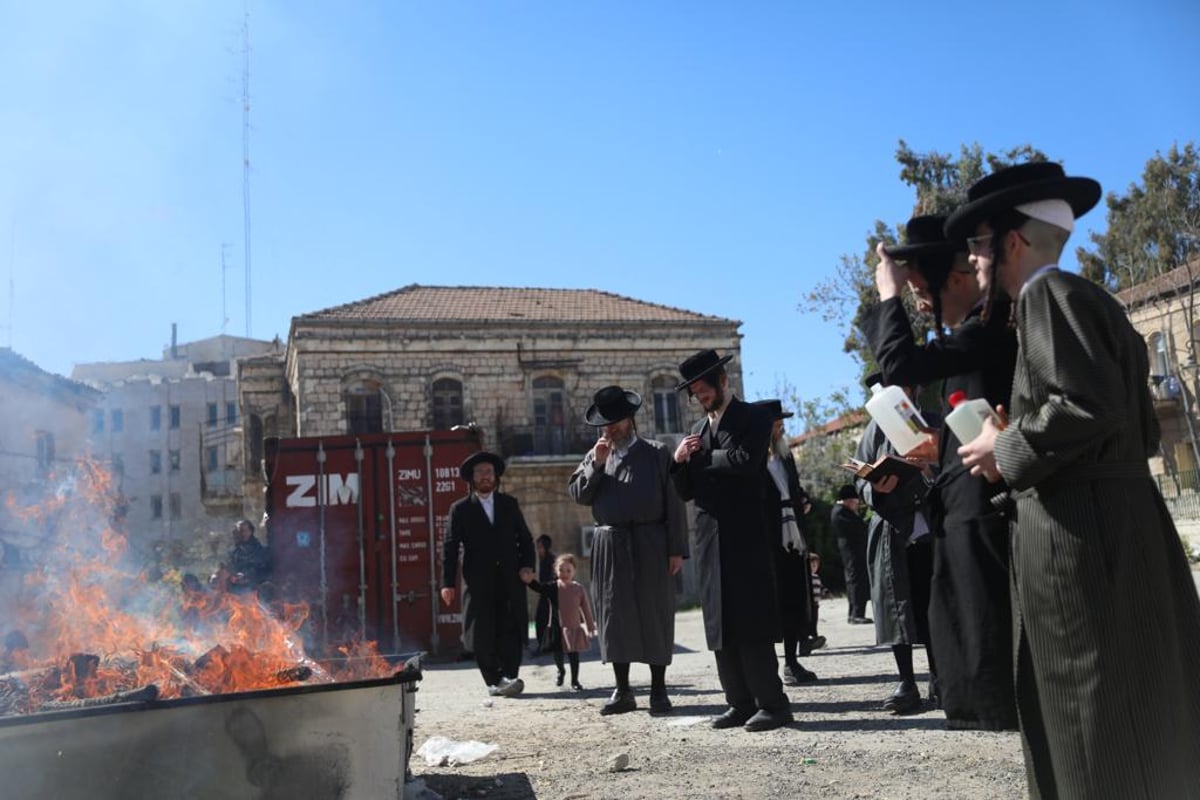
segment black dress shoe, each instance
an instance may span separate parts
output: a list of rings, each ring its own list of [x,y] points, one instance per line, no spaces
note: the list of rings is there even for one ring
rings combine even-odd
[[[564,671],[560,670],[557,674],[556,681],[556,686],[562,686],[564,682],[565,675]]]
[[[883,704],[882,709],[899,715],[913,712],[921,707],[921,696],[915,683],[909,682],[901,682],[890,697]]]
[[[853,617],[848,620],[848,623],[854,625],[873,624],[873,619],[859,616],[857,617]]]
[[[758,732],[771,730],[785,726],[793,722],[795,718],[788,707],[780,710],[772,711],[761,709],[743,724],[744,729],[751,732]]]
[[[720,715],[713,718],[711,724],[714,729],[722,729],[740,727],[746,724],[755,714],[754,709],[741,709],[730,707],[727,711]]]
[[[637,710],[637,704],[632,690],[626,691],[615,690],[612,696],[601,706],[600,715],[611,715],[631,712]]]
[[[650,713],[653,715],[661,715],[670,713],[672,709],[672,704],[665,689],[657,690],[652,688],[650,694],[649,701]]]
[[[815,682],[818,678],[816,674],[800,665],[786,665],[784,670],[783,683],[789,686],[795,686]]]

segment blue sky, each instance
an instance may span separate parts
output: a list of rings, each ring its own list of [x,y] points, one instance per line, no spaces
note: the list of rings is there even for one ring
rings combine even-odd
[[[836,273],[841,253],[858,253],[875,218],[901,223],[911,212],[913,194],[899,182],[894,150],[902,137],[916,150],[955,151],[974,140],[993,151],[1029,142],[1110,190],[1128,187],[1155,151],[1200,137],[1200,92],[1195,55],[1200,8],[1189,0],[986,3],[842,3],[294,2],[250,0],[252,125],[252,336],[286,337],[291,316],[419,283],[597,288],[742,321],[747,396],[764,397],[786,381],[807,400],[856,381],[857,366],[840,348],[845,332],[797,309],[808,287]],[[72,363],[157,356],[176,322],[184,342],[222,332],[221,243],[228,243],[225,333],[244,335],[240,0],[3,3],[0,20],[0,340],[52,372],[69,373]],[[1105,225],[1102,208],[1085,217],[1075,240]]]

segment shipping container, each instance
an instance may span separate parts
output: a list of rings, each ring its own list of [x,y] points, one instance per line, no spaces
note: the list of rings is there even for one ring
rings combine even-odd
[[[321,654],[333,655],[339,646],[355,640],[376,642],[382,654],[398,654],[417,650],[449,654],[460,648],[461,616],[458,601],[446,608],[439,600],[442,543],[450,504],[468,493],[468,485],[459,478],[458,465],[480,447],[475,432],[467,430],[392,433],[266,440],[264,453],[267,482],[267,537],[273,564],[272,586],[280,602],[305,602],[309,607],[309,620],[305,628],[306,647]]]

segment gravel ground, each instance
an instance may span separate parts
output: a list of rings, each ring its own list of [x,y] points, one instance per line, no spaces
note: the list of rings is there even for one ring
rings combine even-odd
[[[551,658],[540,656],[521,668],[527,691],[519,699],[489,698],[473,663],[428,664],[417,697],[416,746],[435,736],[497,744],[499,749],[481,760],[464,765],[431,767],[414,755],[411,768],[429,789],[445,798],[468,798],[565,800],[569,798],[751,798],[820,796],[823,800],[837,798],[1021,798],[1027,795],[1018,734],[947,731],[942,712],[931,709],[899,718],[878,709],[895,685],[894,663],[888,649],[874,647],[873,626],[848,626],[845,600],[838,598],[822,604],[820,628],[829,645],[801,661],[820,676],[818,683],[788,689],[797,721],[790,727],[763,733],[710,729],[707,718],[725,709],[712,655],[704,649],[702,618],[698,609],[678,613],[676,624],[677,653],[666,675],[675,712],[667,717],[651,717],[646,709],[649,674],[645,665],[634,665],[631,676],[640,706],[638,712],[602,718],[597,711],[612,690],[611,670],[600,663],[596,651],[586,656],[580,672],[584,693],[556,688]],[[919,672],[927,667],[920,650],[914,656]],[[628,756],[628,767],[614,770],[620,755]],[[918,674],[924,694],[926,675]]]

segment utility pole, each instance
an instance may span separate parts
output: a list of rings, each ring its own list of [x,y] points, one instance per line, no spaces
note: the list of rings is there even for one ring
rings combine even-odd
[[[244,0],[243,51],[242,101],[243,105],[243,194],[244,220],[244,269],[245,291],[245,337],[252,338],[252,289],[251,244],[250,187],[250,151],[249,147],[250,129],[250,96],[249,91],[250,69],[250,49],[248,0]]]

